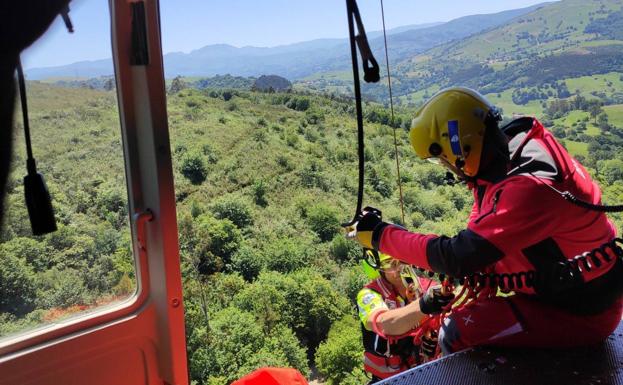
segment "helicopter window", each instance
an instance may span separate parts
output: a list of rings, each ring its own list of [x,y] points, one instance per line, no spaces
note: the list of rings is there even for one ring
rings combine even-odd
[[[114,75],[92,78],[90,73],[76,69],[71,77],[57,77],[58,65],[70,62],[99,59],[110,55],[110,30],[107,3],[90,1],[73,5],[70,14],[76,33],[69,35],[61,17],[54,22],[46,36],[22,55],[33,153],[39,171],[44,177],[51,196],[58,231],[38,236],[33,236],[25,202],[23,178],[26,174],[26,154],[24,133],[19,101],[16,106],[16,133],[6,201],[5,219],[0,231],[0,340],[36,329],[46,329],[119,304],[131,298],[137,290],[135,267],[129,223],[127,190]],[[93,36],[82,33],[84,23],[97,24],[100,32]],[[84,17],[84,12],[93,12],[94,7],[100,7],[99,17]],[[82,47],[80,49],[64,50],[67,45]],[[51,51],[59,52],[58,58],[48,55]],[[67,58],[65,52],[69,55],[83,55]]]

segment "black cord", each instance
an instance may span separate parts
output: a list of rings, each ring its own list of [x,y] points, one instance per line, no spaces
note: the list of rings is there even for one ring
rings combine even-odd
[[[364,149],[364,136],[361,94],[358,63],[357,56],[357,45],[361,53],[364,66],[365,80],[369,82],[379,81],[379,67],[370,50],[365,33],[357,5],[355,0],[346,0],[351,55],[354,84],[354,89],[356,105],[357,135],[358,141],[358,157],[359,163],[358,170],[359,178],[358,187],[357,204],[353,218],[350,222],[341,224],[345,227],[351,226],[358,221],[361,214],[363,197],[365,168]],[[355,35],[354,21],[356,22],[359,35]]]
[[[353,74],[354,82],[354,90],[356,102],[356,114],[358,133],[358,144],[359,176],[357,202],[354,216],[351,221],[341,225],[345,227],[353,225],[358,219],[360,215],[362,207],[363,192],[364,186],[364,144],[363,121],[361,101],[359,73],[353,21],[353,13],[357,6],[354,0],[346,0],[348,19],[348,23]]]
[[[623,205],[606,205],[594,204],[587,201],[582,200],[578,198],[573,194],[569,191],[561,191],[551,185],[545,183],[545,185],[555,192],[560,195],[566,200],[571,203],[575,205],[589,210],[601,212],[623,212]],[[538,178],[532,173],[530,173],[533,177]]]
[[[35,160],[33,156],[31,143],[26,94],[25,82],[22,65],[18,57],[17,64],[18,82],[19,86],[27,154],[27,174],[24,178],[24,189],[25,199],[33,235],[43,235],[57,230],[56,222],[49,192],[45,183],[43,176],[37,172]]]
[[[561,196],[568,201],[576,205],[593,211],[606,212],[623,212],[623,205],[605,205],[593,204],[589,202],[580,199],[573,195],[571,192],[567,191],[562,192],[558,191]]]
[[[25,136],[27,155],[27,170],[30,175],[36,174],[36,165],[35,160],[33,156],[31,143],[29,123],[28,114],[27,99],[26,94],[25,81],[21,61],[18,57],[17,62],[17,68],[18,80],[20,95],[23,119],[24,130]]]
[[[623,205],[608,205],[594,204],[590,202],[579,199],[574,194],[569,191],[561,191],[556,188],[548,183],[543,183],[548,187],[569,202],[575,205],[589,210],[601,212],[623,212]],[[535,176],[532,172],[528,172],[532,177],[539,179],[539,177]]]

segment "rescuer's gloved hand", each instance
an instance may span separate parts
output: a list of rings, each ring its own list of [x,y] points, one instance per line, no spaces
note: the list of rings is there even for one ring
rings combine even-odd
[[[417,297],[417,289],[416,289],[414,284],[412,283],[406,286],[406,298],[408,302],[414,302]]]
[[[436,314],[441,312],[443,308],[449,304],[453,300],[455,296],[452,292],[447,293],[443,293],[440,285],[432,287],[421,297],[419,302],[421,311],[426,314]]]
[[[356,240],[358,242],[365,248],[376,250],[373,240],[375,232],[379,232],[388,224],[382,221],[381,211],[371,207],[367,207],[363,209],[360,219],[347,229],[347,238]]]
[[[422,353],[431,358],[435,355],[438,343],[438,335],[437,331],[431,331],[430,333],[426,334],[422,337],[421,349]]]

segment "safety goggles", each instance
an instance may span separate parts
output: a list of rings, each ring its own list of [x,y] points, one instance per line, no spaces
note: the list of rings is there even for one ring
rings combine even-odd
[[[398,260],[392,259],[389,263],[381,264],[380,270],[387,272],[392,271],[397,271],[401,269],[403,264],[403,263]]]

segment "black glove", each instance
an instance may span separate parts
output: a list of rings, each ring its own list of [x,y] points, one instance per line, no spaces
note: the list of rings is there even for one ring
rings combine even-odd
[[[438,335],[437,331],[433,331],[428,335],[422,336],[421,352],[427,356],[432,358],[435,355],[438,343]]]
[[[426,314],[437,314],[454,299],[455,295],[452,293],[443,294],[441,290],[441,286],[432,287],[421,297],[419,302],[421,311]]]
[[[373,244],[374,233],[382,230],[388,224],[382,221],[382,214],[380,210],[371,207],[367,207],[362,210],[362,215],[356,223],[348,229],[347,237],[358,241],[364,248],[371,249],[377,249]]]

